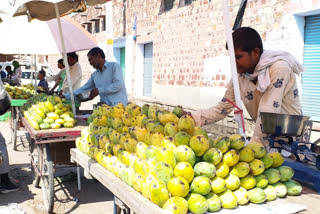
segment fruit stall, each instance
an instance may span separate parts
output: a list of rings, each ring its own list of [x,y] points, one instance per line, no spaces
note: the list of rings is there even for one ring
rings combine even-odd
[[[10,102],[11,108],[11,143],[13,143],[13,149],[17,151],[17,144],[16,146],[17,140],[17,130],[19,129],[20,123],[20,119],[19,114],[20,110],[19,110],[27,101],[27,99],[31,98],[34,94],[35,93],[34,88],[32,84],[17,86],[12,86],[9,84],[5,84],[5,88]]]
[[[54,201],[54,175],[56,170],[60,168],[74,166],[70,161],[70,157],[69,150],[75,147],[75,141],[77,137],[81,136],[81,132],[87,125],[87,121],[80,119],[76,119],[74,114],[71,111],[71,105],[57,96],[49,96],[42,93],[28,99],[20,109],[19,107],[19,117],[23,125],[27,132],[27,138],[29,143],[29,147],[31,160],[31,167],[33,174],[33,184],[38,187],[41,181],[41,186],[44,203],[47,212],[52,212]]]
[[[106,105],[95,108],[89,119],[90,125],[81,131],[81,136],[76,139],[76,148],[71,149],[71,159],[100,182],[128,207],[136,213],[163,213],[167,211],[174,213],[199,213],[212,212],[251,208],[261,204],[271,205],[262,207],[270,210],[277,203],[283,204],[287,195],[294,196],[301,194],[302,188],[299,182],[293,180],[294,170],[290,167],[283,165],[285,160],[279,152],[268,153],[262,144],[254,143],[246,145],[243,137],[237,134],[227,137],[209,138],[207,133],[200,127],[196,127],[192,117],[184,113],[183,108],[177,107],[172,111],[167,110],[155,105],[145,105],[141,107],[130,102],[125,108],[122,104],[112,107]],[[289,212],[294,213],[304,208],[298,208]],[[287,206],[291,208],[295,207],[293,203]]]

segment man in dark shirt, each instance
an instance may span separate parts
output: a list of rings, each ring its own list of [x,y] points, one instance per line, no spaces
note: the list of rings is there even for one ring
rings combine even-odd
[[[1,74],[1,79],[2,79],[6,78],[7,74],[6,73],[3,69],[2,71],[2,66],[0,66]]]
[[[38,76],[38,77],[40,81],[38,84],[38,87],[42,87],[45,91],[48,91],[48,83],[45,79],[46,73],[44,70],[40,70]]]
[[[5,67],[5,69],[7,73],[7,78],[11,78],[11,77],[13,74],[12,67],[9,65]]]

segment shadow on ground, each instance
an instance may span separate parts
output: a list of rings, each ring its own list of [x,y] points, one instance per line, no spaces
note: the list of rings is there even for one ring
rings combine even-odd
[[[10,174],[9,172],[10,177],[17,181],[20,186],[20,190],[13,192],[4,194],[0,194],[0,206],[4,206],[9,204],[10,203],[17,203],[19,204],[27,200],[31,200],[34,199],[35,194],[30,191],[29,186],[32,182],[30,167],[30,165],[26,164],[18,164],[14,165],[11,165],[10,168]]]
[[[73,206],[68,209],[64,208],[65,213],[71,213],[75,210],[81,205],[88,204],[92,204],[100,202],[113,201],[113,194],[96,180],[90,180],[83,178],[81,180],[81,191],[79,192],[77,188],[77,182],[75,181],[64,182],[60,183],[56,180],[55,185],[56,183],[55,190],[55,207],[54,211],[59,213],[59,208],[64,204],[69,204],[73,202]]]
[[[70,168],[69,173],[56,177],[54,183],[54,213],[71,213],[77,209],[81,205],[102,202],[113,201],[113,194],[96,180],[81,178],[81,184],[82,188],[80,192],[78,190],[76,175]],[[0,194],[0,206],[6,206],[11,203],[15,203],[20,204],[26,201],[32,202],[33,210],[37,210],[37,213],[44,213],[45,209],[42,200],[41,183],[39,188],[34,187],[32,183],[32,176],[29,164],[18,164],[10,166],[10,177],[19,182],[20,188],[18,191],[5,194]]]

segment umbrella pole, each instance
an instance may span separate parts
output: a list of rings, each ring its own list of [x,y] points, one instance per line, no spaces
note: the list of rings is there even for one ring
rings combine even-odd
[[[31,82],[32,86],[34,83],[34,70],[35,72],[34,65],[34,55],[32,55],[31,60],[31,65],[32,69],[31,70],[31,79],[32,77]],[[35,92],[36,94],[36,91]]]
[[[233,83],[234,92],[236,105],[241,109],[242,109],[242,105],[240,95],[240,91],[238,77],[236,66],[235,55],[233,41],[231,29],[230,24],[230,18],[229,13],[228,0],[224,0],[223,6],[224,10],[223,12],[224,14],[225,31],[227,39],[228,48],[230,60],[231,68]],[[241,119],[243,115],[235,113],[234,118],[235,116],[235,121],[237,122],[239,130],[239,133],[246,139],[245,131],[245,127],[244,120]]]
[[[62,32],[60,17],[59,11],[57,3],[54,4],[55,8],[56,14],[59,30],[60,37],[63,57],[65,63],[66,73],[68,83],[69,91],[71,96],[72,110],[75,115],[76,113],[74,98],[73,91],[71,81],[70,73],[70,69],[67,58],[67,53],[66,55],[64,40]]]
[[[34,61],[34,72],[33,76],[35,85],[34,86],[35,90],[35,94],[37,94],[37,81],[36,83],[37,79],[37,75],[35,75],[37,71],[37,61],[36,63],[37,59],[37,56],[35,55],[33,55]]]
[[[32,77],[31,82],[31,84],[34,86],[35,94],[37,94],[36,86],[35,75],[36,68],[35,61],[35,56],[36,55],[32,54],[31,59],[31,68],[32,66],[31,73],[31,79]]]

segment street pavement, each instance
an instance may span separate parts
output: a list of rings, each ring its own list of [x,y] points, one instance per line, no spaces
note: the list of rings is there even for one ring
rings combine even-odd
[[[10,122],[0,122],[0,132],[6,141],[9,155],[10,171],[9,176],[13,179],[18,181],[20,185],[20,189],[18,191],[5,194],[0,194],[0,214],[7,214],[8,208],[13,208],[17,204],[25,213],[32,214],[42,214],[46,213],[44,208],[41,189],[33,186],[32,181],[32,175],[30,165],[30,160],[27,140],[26,142],[25,131],[18,131],[18,151],[13,151],[13,145],[10,143],[11,139]],[[97,181],[93,179],[89,180],[83,177],[81,179],[82,189],[79,193],[77,189],[76,171],[74,167],[72,168],[57,170],[56,174],[61,175],[58,179],[55,179],[55,196],[54,213],[63,213],[86,214],[91,213],[100,214],[105,213],[109,214],[113,213],[113,194]],[[63,182],[59,185],[58,180]],[[25,147],[23,147],[22,142],[24,142]],[[11,212],[15,214],[19,212]]]

